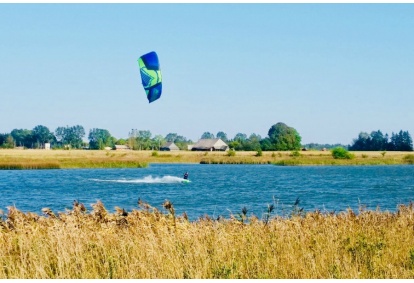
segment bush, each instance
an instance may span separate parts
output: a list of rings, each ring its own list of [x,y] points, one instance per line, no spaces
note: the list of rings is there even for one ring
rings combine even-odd
[[[301,155],[299,151],[295,150],[296,151],[292,151],[290,155],[290,156],[295,157],[300,157]]]
[[[227,154],[229,156],[235,156],[236,154],[235,150],[234,149],[230,149]]]
[[[337,147],[332,150],[331,150],[333,158],[338,159],[353,159],[354,157],[354,155],[350,153],[345,149],[341,147]]]
[[[255,156],[259,157],[263,155],[262,150],[260,147],[257,151],[257,152]]]
[[[410,154],[406,155],[405,154],[404,158],[403,158],[406,163],[410,164],[414,164],[414,155]]]
[[[152,154],[153,157],[157,157],[158,155],[158,151],[153,151]]]

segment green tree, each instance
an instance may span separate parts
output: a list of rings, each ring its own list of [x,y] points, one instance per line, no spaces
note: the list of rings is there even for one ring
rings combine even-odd
[[[261,140],[260,141],[260,145],[262,150],[265,151],[269,151],[274,150],[273,144],[272,143],[270,139],[270,138],[267,137]]]
[[[177,137],[178,136],[177,133],[170,133],[165,136],[165,140],[168,142],[175,142],[175,140]]]
[[[38,147],[44,148],[44,144],[50,142],[54,141],[55,137],[51,131],[45,126],[41,125],[37,125],[39,126],[34,127],[32,131],[33,140],[36,141]]]
[[[269,138],[275,150],[299,150],[301,147],[301,138],[298,132],[294,128],[290,127],[283,123],[279,122],[271,127],[268,132]]]
[[[115,144],[118,145],[126,145],[128,144],[128,140],[126,139],[121,138],[121,139],[116,140]]]
[[[92,149],[103,149],[106,147],[113,147],[114,145],[114,140],[113,140],[111,135],[108,130],[104,129],[94,128],[89,131],[88,140],[89,138],[89,148]]]
[[[388,139],[388,135],[386,135],[384,136],[382,132],[379,130],[377,131],[372,131],[370,135],[371,139],[371,143],[369,147],[370,149],[368,150],[379,151],[385,150],[387,149]]]
[[[215,138],[214,134],[213,134],[209,132],[204,132],[201,137],[201,139],[213,139]]]
[[[245,142],[244,145],[244,150],[247,151],[257,151],[260,149],[261,151],[260,139],[261,141],[261,136],[253,133],[249,137]]]
[[[160,149],[160,148],[165,142],[165,140],[163,136],[161,135],[155,135],[155,136],[152,140],[152,145],[153,149],[161,150]]]
[[[23,129],[14,129],[11,131],[11,135],[14,141],[16,146],[23,146],[27,148],[33,148],[35,140],[33,138],[32,132],[31,130]]]
[[[357,139],[354,139],[352,144],[349,149],[351,150],[358,151],[365,151],[370,150],[371,138],[369,134],[365,132],[360,132]]]
[[[233,140],[228,143],[230,149],[236,150],[240,150],[242,147],[241,143],[237,141]]]
[[[6,134],[0,134],[0,148],[14,148],[14,142],[13,138],[10,134]]]
[[[243,133],[237,133],[234,138],[234,139],[232,140],[237,141],[240,143],[242,143],[246,141],[247,139],[247,135]]]
[[[1,134],[0,132],[0,147],[4,145],[6,142],[6,141],[8,134]]]
[[[175,144],[182,150],[186,150],[187,149],[187,145],[192,143],[192,141],[187,139],[186,137],[179,135],[178,135],[175,140]]]
[[[83,127],[79,125],[75,125],[77,126],[68,127],[70,126],[62,127],[58,127],[55,132],[56,139],[64,146],[70,145],[73,148],[77,148],[77,149],[81,148],[84,143],[83,140],[84,135],[85,137],[85,131]]]
[[[227,134],[222,131],[219,131],[216,135],[217,138],[219,138],[225,142],[228,142]]]
[[[138,145],[137,140],[138,133],[137,129],[132,129],[130,133],[129,131],[128,138],[128,145],[130,149],[136,150],[138,149]]]
[[[148,130],[139,130],[137,133],[137,140],[138,146],[140,150],[146,150],[151,149],[151,137],[152,135],[150,131]]]
[[[412,139],[408,131],[404,131],[400,130],[401,131],[397,134],[392,133],[392,134],[389,145],[388,146],[388,150],[401,151],[413,151],[413,144]]]

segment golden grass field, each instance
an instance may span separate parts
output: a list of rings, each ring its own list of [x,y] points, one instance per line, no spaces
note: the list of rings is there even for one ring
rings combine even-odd
[[[411,164],[414,162],[414,152],[353,152],[356,158],[348,160],[334,159],[329,151],[305,151],[299,152],[300,156],[292,156],[292,152],[288,151],[282,152],[263,152],[261,156],[256,156],[257,152],[248,152],[238,151],[235,156],[230,156],[225,152],[197,152],[189,151],[167,152],[141,151],[69,150],[26,150],[2,149],[0,152],[0,169],[36,169],[69,168],[112,168],[135,167],[144,167],[151,163],[195,163],[228,164],[266,164],[289,165],[378,165]]]
[[[83,204],[75,204],[72,210],[56,215],[47,208],[43,209],[45,215],[41,216],[31,213],[22,213],[12,206],[0,222],[0,278],[72,279],[111,278],[125,279],[182,278],[212,279],[225,278],[327,279],[335,278],[380,279],[412,279],[414,275],[414,205],[400,206],[396,213],[373,211],[346,212],[334,214],[315,212],[283,218],[272,215],[268,221],[254,216],[242,220],[235,217],[227,219],[213,220],[207,217],[191,222],[184,216],[176,216],[172,204],[166,201],[163,211],[156,210],[147,204],[141,204],[141,208],[128,212],[118,208],[116,213],[108,213],[101,202],[94,204],[91,211],[85,211]]]
[[[113,213],[109,213],[100,201],[89,208],[75,202],[72,210],[55,215],[48,207],[42,210],[44,214],[24,213],[10,206],[7,212],[0,212],[0,279],[18,278],[22,279],[133,278],[143,279],[154,278],[274,278],[278,279],[337,278],[389,278],[414,279],[414,205],[402,206],[394,213],[383,211],[348,211],[337,214],[314,211],[304,214],[293,209],[291,217],[281,217],[270,213],[267,217],[235,215],[227,219],[211,219],[207,216],[196,221],[188,221],[185,215],[176,215],[172,204],[167,201],[161,211],[141,202],[136,210],[126,212],[119,208]],[[0,169],[145,167],[150,163],[212,163],[301,165],[412,164],[413,152],[354,152],[355,158],[351,160],[336,160],[327,152],[312,151],[300,152],[300,156],[292,156],[292,152],[263,152],[263,156],[255,156],[257,152],[236,152],[236,156],[229,156],[223,152],[203,152],[101,151],[63,150],[0,150]]]

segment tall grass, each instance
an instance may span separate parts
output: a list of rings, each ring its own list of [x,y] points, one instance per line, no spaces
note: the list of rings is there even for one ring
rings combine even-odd
[[[305,214],[298,210],[287,218],[274,215],[270,206],[264,219],[254,216],[248,217],[246,211],[226,219],[214,220],[206,216],[192,222],[188,221],[186,215],[176,216],[172,202],[164,201],[163,210],[159,210],[144,202],[139,201],[140,209],[129,211],[116,207],[116,213],[109,213],[99,200],[89,212],[83,204],[75,202],[72,209],[64,213],[55,213],[47,208],[43,208],[43,215],[22,212],[11,206],[0,222],[0,278],[72,278],[252,278],[414,278],[414,205],[400,205],[396,213],[360,210],[357,214],[351,210],[337,214],[317,211]]]
[[[34,169],[60,169],[60,165],[56,162],[0,162],[0,170],[15,170]]]

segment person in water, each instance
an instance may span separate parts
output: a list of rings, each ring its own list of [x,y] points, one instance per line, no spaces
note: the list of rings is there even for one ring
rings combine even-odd
[[[186,180],[187,180],[189,175],[187,171],[186,173],[185,173],[183,178]]]

